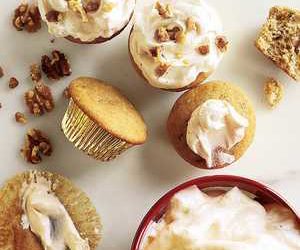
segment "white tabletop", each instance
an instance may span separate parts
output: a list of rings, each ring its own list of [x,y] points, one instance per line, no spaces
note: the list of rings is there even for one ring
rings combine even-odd
[[[216,72],[209,79],[217,79],[235,83],[242,87],[253,101],[257,112],[257,131],[254,143],[242,158],[231,167],[216,171],[205,171],[194,168],[180,158],[176,153],[169,142],[166,134],[165,125],[169,111],[179,94],[160,91],[147,86],[134,70],[128,56],[127,43],[129,27],[120,36],[105,44],[88,46],[73,44],[63,39],[56,39],[54,44],[50,44],[51,36],[47,34],[46,26],[42,31],[32,35],[25,32],[16,32],[11,25],[12,10],[17,6],[18,0],[9,1],[0,1],[1,14],[0,19],[0,64],[5,70],[6,76],[0,80],[0,101],[4,107],[0,110],[0,156],[1,168],[0,183],[19,172],[33,168],[20,157],[19,152],[26,130],[35,127],[47,132],[52,140],[54,148],[53,156],[46,160],[36,168],[57,172],[71,179],[90,196],[102,217],[104,226],[103,241],[99,249],[108,250],[129,249],[136,230],[142,218],[154,202],[164,193],[174,186],[194,177],[217,174],[233,174],[254,178],[269,184],[283,195],[300,211],[300,197],[297,191],[300,187],[300,169],[298,165],[300,130],[300,118],[299,114],[300,100],[300,86],[275,67],[254,48],[253,44],[259,28],[266,19],[269,8],[274,5],[285,5],[300,8],[300,2],[296,0],[255,0],[251,1],[233,0],[210,0],[211,4],[217,9],[222,19],[231,45],[230,49]],[[113,162],[105,164],[92,160],[76,149],[65,139],[60,129],[60,125],[67,103],[62,97],[62,91],[70,80],[79,76],[93,76],[110,82],[121,89],[127,95],[143,114],[149,128],[149,139],[144,146],[134,148]],[[27,126],[18,125],[14,120],[14,112],[19,111],[26,111],[22,96],[31,86],[28,70],[29,65],[39,61],[41,55],[49,53],[54,48],[63,51],[69,56],[73,71],[72,76],[55,83],[49,83],[55,95],[56,105],[55,111],[40,118],[31,117]],[[263,84],[267,76],[274,76],[284,84],[286,92],[282,103],[275,111],[270,111],[263,102]],[[16,76],[20,81],[20,86],[13,91],[6,86],[9,76]]]

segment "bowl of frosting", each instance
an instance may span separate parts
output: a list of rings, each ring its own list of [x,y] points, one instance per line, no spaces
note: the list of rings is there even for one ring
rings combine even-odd
[[[176,187],[161,198],[150,210],[143,220],[134,239],[131,250],[231,250],[266,249],[279,250],[293,250],[300,249],[300,216],[281,196],[265,185],[253,180],[236,176],[219,175],[197,178]]]

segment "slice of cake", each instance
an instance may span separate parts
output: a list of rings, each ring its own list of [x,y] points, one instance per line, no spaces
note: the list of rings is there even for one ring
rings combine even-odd
[[[265,55],[269,58],[279,67],[283,70],[291,77],[297,81],[300,81],[300,11],[293,9],[285,7],[280,7],[276,6],[271,8],[267,22],[263,25],[262,29],[255,43],[256,47]]]

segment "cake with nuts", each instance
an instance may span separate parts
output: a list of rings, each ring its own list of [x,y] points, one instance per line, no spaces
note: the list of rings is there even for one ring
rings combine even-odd
[[[81,77],[71,82],[68,90],[70,98],[70,102],[62,122],[62,128],[65,135],[69,141],[73,143],[76,147],[95,159],[103,161],[109,161],[114,159],[119,155],[131,147],[145,143],[147,136],[147,128],[142,117],[129,100],[116,88],[102,81],[93,78],[85,77]]]
[[[271,8],[267,21],[263,26],[255,43],[256,47],[267,57],[270,59],[280,68],[296,81],[300,81],[300,11],[295,9],[284,7],[274,6],[276,7]]]
[[[206,169],[222,168],[230,165],[239,159],[245,152],[252,142],[254,137],[256,124],[255,112],[253,107],[246,94],[239,88],[231,84],[219,81],[215,81],[201,85],[186,92],[176,101],[168,118],[167,127],[170,139],[174,147],[180,156],[195,167]]]
[[[59,175],[48,172],[30,171],[18,175],[7,181],[0,190],[0,249],[7,250],[13,249],[18,250],[63,250],[67,249],[74,250],[95,250],[101,239],[101,234],[102,228],[100,219],[95,208],[87,195],[78,188],[70,181]]]
[[[226,37],[224,36],[221,22],[215,10],[202,0],[193,0],[177,1],[165,0],[155,1],[151,0],[138,7],[136,12],[135,23],[129,38],[129,48],[132,61],[137,70],[147,81],[152,86],[160,89],[172,91],[181,91],[196,86],[207,78],[217,67],[227,49],[228,43]]]
[[[55,1],[47,0],[38,0],[38,4],[42,19],[47,23],[49,32],[56,37],[65,37],[74,42],[79,43],[101,43],[111,39],[120,33],[128,24],[133,14],[135,6],[135,0],[59,0]]]

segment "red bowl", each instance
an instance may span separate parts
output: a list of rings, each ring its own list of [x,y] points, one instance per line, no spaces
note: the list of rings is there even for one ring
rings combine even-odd
[[[140,250],[143,241],[149,226],[152,222],[156,222],[162,217],[166,210],[168,206],[170,201],[175,194],[180,191],[188,188],[195,185],[203,191],[207,191],[211,189],[216,190],[223,190],[227,188],[237,187],[242,190],[246,191],[254,196],[254,199],[264,205],[268,204],[273,203],[279,204],[291,210],[292,212],[300,222],[300,217],[296,210],[289,205],[287,201],[269,187],[256,181],[242,177],[237,176],[225,175],[219,175],[215,176],[211,176],[201,177],[187,182],[178,186],[170,191],[161,198],[150,210],[144,218],[136,233],[131,249],[132,250]]]

